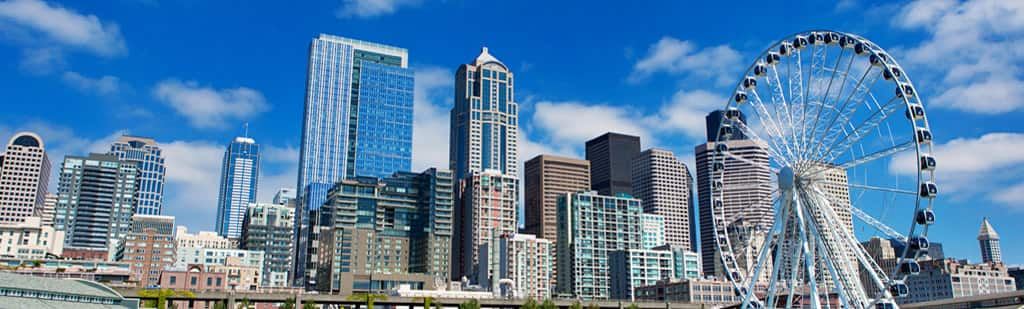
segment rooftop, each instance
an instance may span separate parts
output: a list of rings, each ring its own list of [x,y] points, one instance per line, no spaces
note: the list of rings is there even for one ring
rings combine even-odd
[[[999,236],[994,229],[987,219],[988,218],[984,218],[978,235],[978,240],[998,240]]]

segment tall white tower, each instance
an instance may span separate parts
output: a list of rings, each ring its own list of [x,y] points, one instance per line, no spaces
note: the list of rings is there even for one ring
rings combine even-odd
[[[51,164],[45,152],[45,146],[42,139],[34,132],[19,132],[10,139],[5,151],[0,157],[0,206],[0,225],[7,225],[25,222],[25,217],[41,215],[44,207],[50,173]]]

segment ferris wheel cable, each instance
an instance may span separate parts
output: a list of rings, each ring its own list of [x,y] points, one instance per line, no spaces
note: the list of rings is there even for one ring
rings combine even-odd
[[[847,233],[848,232],[840,228],[838,240],[844,241],[847,248],[853,249],[854,256],[858,259],[861,265],[867,266],[869,270],[867,273],[872,281],[879,289],[883,294],[885,299],[892,299],[892,296],[886,288],[883,278],[887,278],[884,271],[881,268],[870,256],[863,247],[859,244],[854,236]],[[812,187],[810,192],[814,192],[812,196],[828,196],[817,187]],[[817,207],[823,210],[828,215],[832,217],[837,217],[831,207]]]
[[[895,113],[896,109],[903,104],[892,104],[896,97],[894,95],[894,99],[890,99],[883,108],[878,109],[854,129],[851,133],[846,135],[841,139],[835,139],[826,150],[819,153],[817,160],[823,160],[826,155],[831,160],[840,157],[854,145],[866,136],[872,130],[873,130]],[[840,146],[842,146],[839,151],[834,151]],[[881,117],[876,120],[876,116]],[[852,135],[853,139],[849,140]]]
[[[775,86],[771,88],[772,84],[769,78],[765,79],[767,82],[770,89],[773,93],[773,101],[775,101],[776,91],[779,101],[786,113],[782,114],[787,116],[788,127],[790,135],[793,131],[793,124],[792,113],[782,88],[782,84],[778,74],[778,65],[771,65],[774,78],[775,78]],[[791,139],[786,139],[796,148],[800,147],[799,143]]]
[[[760,122],[764,125],[765,131],[771,139],[769,141],[775,144],[781,151],[785,151],[786,156],[781,157],[788,165],[790,161],[784,158],[791,158],[793,153],[789,145],[782,136],[780,121],[775,120],[768,111],[764,103],[755,88],[750,90],[755,100],[751,102],[752,106],[756,103],[761,109],[761,111],[754,109],[759,118],[767,119],[767,121]],[[764,112],[763,117],[759,112]]]
[[[744,134],[757,140],[765,141],[765,147],[770,157],[772,157],[777,162],[782,163],[786,163],[787,161],[778,149],[777,145],[773,147],[766,139],[761,138],[759,134],[758,134],[747,126],[744,122],[740,121],[741,122],[736,122],[738,129]]]
[[[845,307],[850,307],[850,303],[846,294],[850,292],[844,284],[845,280],[839,276],[832,259],[826,257],[818,260],[824,265],[832,279],[835,286],[836,293]],[[829,256],[831,251],[827,249],[825,241],[819,238],[816,238],[816,243],[818,250]],[[812,220],[810,224],[813,235],[820,235],[820,233],[816,222]],[[830,307],[830,301],[827,301],[825,305]],[[823,280],[823,284],[827,285],[827,281]],[[845,261],[845,259],[841,259],[840,261]]]
[[[831,122],[829,124],[822,132],[821,137],[811,153],[806,154],[807,158],[814,157],[815,153],[820,150],[821,145],[827,136],[832,127],[840,115],[846,115],[845,111],[852,98],[860,88],[865,78],[871,71],[874,67],[870,66],[858,80],[857,84],[854,87],[850,94],[837,111]],[[867,88],[863,88],[866,94],[873,86],[875,81],[877,81],[877,75],[876,77]],[[853,60],[856,56],[855,54],[850,56],[850,61],[847,69],[847,73],[849,70],[849,66],[852,66]],[[844,78],[842,84],[845,88],[847,74],[844,73]],[[840,98],[842,94],[842,87],[837,97]],[[856,110],[855,106],[854,110],[849,113],[851,116]]]
[[[835,79],[836,73],[845,53],[845,49],[840,49],[840,53],[837,59],[836,59],[834,67],[830,75],[829,80],[822,98],[821,102],[829,102],[829,95],[831,91],[833,82]],[[817,116],[816,118],[814,128],[818,127],[817,126]],[[851,64],[854,57],[850,57],[850,62]],[[819,108],[819,116],[821,110]],[[844,84],[845,82],[845,76],[844,78]],[[803,154],[800,155],[803,156]]]
[[[915,141],[910,140],[894,146],[877,151],[855,159],[837,164],[839,167],[847,169],[851,168],[883,158],[891,156],[912,149],[917,145]]]
[[[808,102],[807,102],[804,90],[803,66],[802,59],[802,53],[800,49],[796,49],[796,60],[797,69],[795,75],[790,79],[796,78],[797,82],[795,86],[799,88],[795,90],[799,97],[799,101],[794,98],[794,102],[800,102],[800,122],[799,139],[802,144],[806,144],[806,119]]]
[[[861,87],[864,79],[873,69],[873,66],[869,66],[858,82],[858,86],[850,94],[844,102],[842,112],[836,115],[845,117],[843,119],[843,123],[849,123],[850,118],[844,116],[848,115],[854,115],[862,102],[869,97],[873,99],[874,98],[870,91],[878,81],[878,77],[881,76],[881,73],[877,73],[871,77],[871,79],[867,87]],[[834,139],[838,138],[838,132],[834,134],[831,134],[831,124],[830,127],[823,131],[821,141],[828,139],[830,143],[835,141]],[[810,156],[819,159],[823,156],[818,148],[816,153]],[[859,93],[861,93],[857,101],[852,101],[852,99]],[[853,106],[849,112],[845,112],[847,106]],[[855,104],[850,105],[849,102],[853,102]],[[844,128],[842,132],[846,132]]]
[[[733,159],[747,164],[753,167],[761,167],[770,169],[774,173],[778,173],[779,169],[770,166],[769,162],[760,163],[762,162],[756,162],[746,158],[741,157],[727,150],[722,152],[724,154],[728,157]]]
[[[880,221],[871,216],[860,208],[851,205],[850,209],[852,214],[859,219],[864,222],[873,227],[880,232],[891,238],[896,239],[906,244],[906,237]]]

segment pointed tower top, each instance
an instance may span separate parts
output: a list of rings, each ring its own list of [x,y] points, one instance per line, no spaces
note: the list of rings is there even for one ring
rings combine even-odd
[[[473,64],[477,66],[493,62],[505,67],[505,65],[499,60],[490,54],[487,47],[482,47],[480,55],[476,58]]]
[[[978,236],[978,240],[998,240],[999,236],[995,230],[989,222],[986,216],[983,220]]]

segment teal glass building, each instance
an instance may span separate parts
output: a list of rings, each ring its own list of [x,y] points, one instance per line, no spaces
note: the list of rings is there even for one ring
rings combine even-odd
[[[219,191],[216,227],[218,234],[223,237],[237,239],[241,237],[245,214],[250,203],[255,203],[257,194],[260,165],[260,146],[252,138],[244,137],[236,137],[228,146],[223,157]]]

